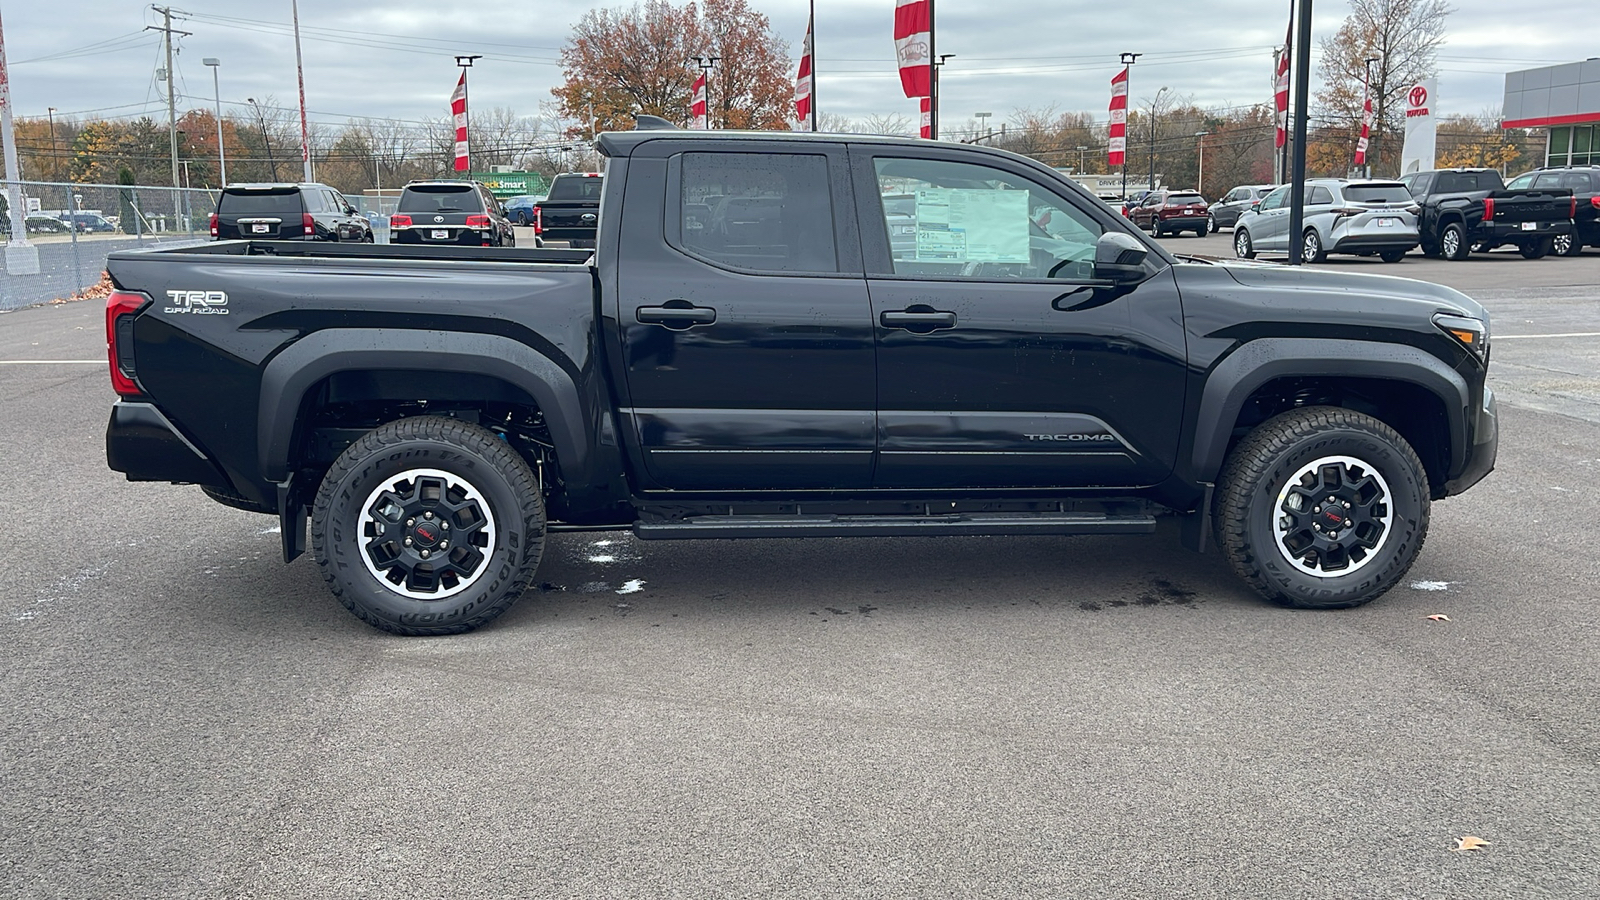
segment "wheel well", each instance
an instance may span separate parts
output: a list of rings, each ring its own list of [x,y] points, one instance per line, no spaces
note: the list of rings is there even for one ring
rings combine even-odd
[[[1278,378],[1261,385],[1245,400],[1233,428],[1228,451],[1254,427],[1280,413],[1305,406],[1334,406],[1367,414],[1383,422],[1401,434],[1416,452],[1426,470],[1432,494],[1438,497],[1447,479],[1450,456],[1448,421],[1444,404],[1436,395],[1416,384],[1392,380],[1320,376]]]
[[[543,415],[534,399],[518,386],[492,376],[473,373],[396,369],[336,372],[312,386],[302,398],[290,460],[291,468],[314,473],[317,480],[349,445],[374,428],[401,419],[426,415],[456,418],[482,426],[500,436],[531,465],[548,497],[559,489],[559,471],[555,463],[555,449]]]

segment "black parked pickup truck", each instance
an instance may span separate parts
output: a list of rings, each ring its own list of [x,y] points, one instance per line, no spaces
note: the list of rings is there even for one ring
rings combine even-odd
[[[601,196],[604,180],[600,173],[563,173],[553,179],[548,195],[535,208],[534,224],[536,237],[543,243],[565,244],[571,248],[593,249],[596,245]]]
[[[1493,468],[1498,440],[1494,399],[1485,386],[1490,326],[1484,309],[1459,292],[1419,281],[1173,256],[1081,187],[1039,163],[992,148],[865,136],[644,130],[600,137],[609,164],[597,251],[235,243],[110,255],[109,348],[116,393],[107,438],[109,465],[131,479],[195,483],[217,502],[278,516],[287,560],[309,545],[334,594],[369,624],[406,635],[464,632],[501,614],[533,580],[548,532],[624,528],[645,539],[883,535],[1148,534],[1173,512],[1191,549],[1215,542],[1244,581],[1269,599],[1301,608],[1351,607],[1378,597],[1406,573],[1427,534],[1430,502],[1469,489]],[[893,253],[883,194],[913,197],[894,214],[913,240]]]
[[[1450,169],[1406,174],[1401,179],[1418,205],[1418,221],[1422,250],[1427,255],[1457,261],[1467,259],[1473,250],[1488,251],[1507,244],[1516,245],[1524,258],[1537,259],[1549,254],[1555,237],[1571,234],[1576,210],[1571,189],[1544,189],[1506,190],[1499,173],[1492,169]]]

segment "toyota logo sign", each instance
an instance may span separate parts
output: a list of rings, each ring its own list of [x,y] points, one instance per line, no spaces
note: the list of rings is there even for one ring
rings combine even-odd
[[[1408,98],[1410,106],[1417,108],[1425,106],[1428,100],[1428,92],[1425,86],[1421,85],[1416,85],[1409,93]]]

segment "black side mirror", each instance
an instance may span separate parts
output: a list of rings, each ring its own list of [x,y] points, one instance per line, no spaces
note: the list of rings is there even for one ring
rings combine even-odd
[[[1093,278],[1117,283],[1127,283],[1141,280],[1146,275],[1143,264],[1148,254],[1148,249],[1131,236],[1120,232],[1106,232],[1096,242],[1093,272]]]

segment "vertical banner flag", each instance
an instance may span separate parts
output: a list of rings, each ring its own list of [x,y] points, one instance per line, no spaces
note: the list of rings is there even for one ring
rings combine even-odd
[[[1278,56],[1278,61],[1275,76],[1276,147],[1283,148],[1287,142],[1287,116],[1289,108],[1290,72],[1292,49],[1292,22],[1282,52]]]
[[[925,97],[920,99],[920,128],[919,137],[926,139],[931,138],[931,98]]]
[[[931,97],[931,78],[932,60],[930,55],[931,25],[930,0],[897,0],[894,33],[900,77],[905,96],[909,98]]]
[[[693,84],[693,90],[691,112],[693,127],[697,129],[708,129],[707,76],[704,71]]]
[[[814,21],[808,21],[808,26],[803,46],[803,50],[795,83],[795,101],[796,117],[803,130],[810,130],[813,74],[812,69],[812,48]]]
[[[1371,127],[1373,119],[1373,105],[1370,93],[1370,79],[1364,87],[1364,100],[1360,128],[1360,134],[1357,142],[1354,163],[1357,168],[1366,165],[1366,157],[1369,144]]]
[[[467,123],[467,103],[466,72],[463,68],[458,84],[451,96],[451,108],[455,133],[454,156],[454,170],[458,172],[470,172],[470,162]]]
[[[1426,79],[1413,86],[1406,94],[1406,123],[1400,175],[1435,169],[1436,155],[1436,128],[1434,110],[1436,103],[1436,79]]]
[[[1108,166],[1116,167],[1125,165],[1126,141],[1126,131],[1129,69],[1125,66],[1111,81],[1111,88]]]

